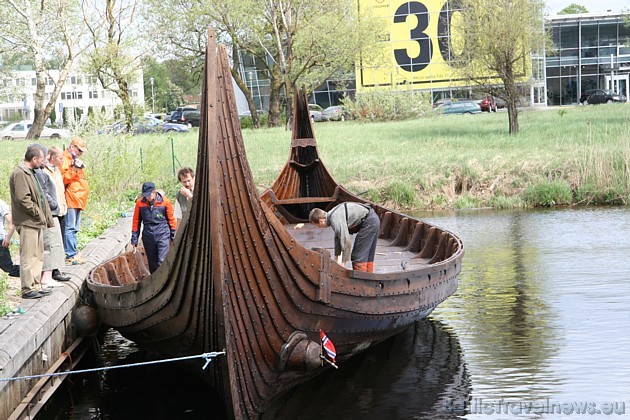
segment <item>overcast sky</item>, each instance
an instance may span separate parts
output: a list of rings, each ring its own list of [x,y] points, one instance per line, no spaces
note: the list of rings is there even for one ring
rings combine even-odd
[[[573,3],[584,6],[590,13],[606,12],[608,9],[618,13],[624,9],[630,9],[630,0],[546,0],[547,9],[550,15],[553,15],[560,11],[569,5]]]

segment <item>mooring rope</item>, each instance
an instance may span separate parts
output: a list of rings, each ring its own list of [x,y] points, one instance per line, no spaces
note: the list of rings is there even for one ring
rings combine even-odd
[[[124,365],[110,366],[80,370],[60,372],[48,374],[44,374],[7,378],[0,378],[0,382],[6,382],[10,381],[34,379],[83,373],[87,373],[103,371],[115,369],[129,368],[141,366],[167,363],[172,362],[188,360],[200,358],[204,359],[205,363],[201,370],[205,370],[213,358],[226,354],[225,350],[220,352],[212,352],[196,355],[151,361],[135,363]]]

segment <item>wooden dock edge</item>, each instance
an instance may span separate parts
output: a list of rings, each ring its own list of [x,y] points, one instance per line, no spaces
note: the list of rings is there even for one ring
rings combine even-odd
[[[0,318],[0,378],[8,378],[44,374],[76,338],[76,332],[72,324],[72,311],[79,301],[79,290],[93,267],[121,253],[130,242],[131,226],[132,218],[120,218],[117,223],[87,245],[78,254],[86,262],[80,265],[64,267],[63,271],[72,277],[63,287],[56,288],[51,295],[37,300],[23,300],[21,306],[26,312],[10,319]],[[7,419],[36,383],[37,379],[12,381],[0,381],[0,419]]]

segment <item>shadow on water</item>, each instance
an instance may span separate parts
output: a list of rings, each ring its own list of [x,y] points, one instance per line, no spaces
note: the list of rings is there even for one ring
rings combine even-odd
[[[466,367],[457,336],[439,321],[424,320],[393,337],[350,359],[337,370],[331,369],[284,395],[263,415],[263,419],[314,419],[323,417],[375,419],[390,418],[415,418],[448,419],[457,418],[469,398],[470,386]],[[213,389],[180,366],[163,364],[76,375],[62,387],[40,418],[47,419],[220,419],[225,418],[224,407]],[[78,369],[100,366],[133,364],[147,360],[145,353],[113,331],[109,331],[98,356],[91,356]]]
[[[222,402],[214,390],[191,373],[174,363],[116,369],[75,375],[66,381],[38,418],[47,420],[120,419],[149,419],[156,420],[226,418]],[[105,337],[104,344],[98,348],[98,352],[86,355],[86,359],[76,368],[81,370],[107,366],[131,365],[149,360],[144,352],[113,330],[109,330]],[[199,370],[204,362],[200,359]]]

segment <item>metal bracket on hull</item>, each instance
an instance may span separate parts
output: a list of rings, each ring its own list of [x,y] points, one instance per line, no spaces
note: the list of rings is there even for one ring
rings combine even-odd
[[[321,248],[315,248],[312,250],[320,253],[320,259],[319,282],[316,297],[318,301],[328,304],[330,303],[331,296],[330,273],[331,256],[329,251],[325,249]]]

